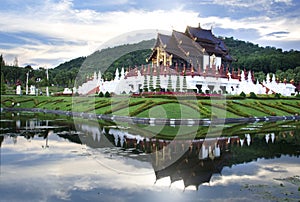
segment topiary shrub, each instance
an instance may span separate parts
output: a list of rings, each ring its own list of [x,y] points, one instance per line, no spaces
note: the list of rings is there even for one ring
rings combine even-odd
[[[246,98],[246,94],[242,91],[240,94],[241,97]]]
[[[107,91],[104,96],[104,97],[109,98],[107,97],[111,97],[110,93]]]
[[[254,92],[250,92],[250,96],[249,97],[253,99],[256,99],[257,97],[257,96]]]
[[[100,97],[104,97],[104,95],[102,91],[101,91],[98,96]]]
[[[281,95],[280,93],[276,93],[274,97],[277,99],[280,99]]]

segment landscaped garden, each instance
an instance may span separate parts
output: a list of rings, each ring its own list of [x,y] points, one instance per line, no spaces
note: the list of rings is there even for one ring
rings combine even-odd
[[[2,95],[1,100],[1,108],[35,108],[92,113],[101,114],[110,114],[123,116],[161,118],[188,118],[192,119],[201,118],[228,118],[251,117],[276,116],[287,116],[300,114],[300,100],[295,98],[286,98],[276,99],[273,97],[259,97],[255,99],[235,97],[213,97],[209,98],[183,97],[168,96],[152,97],[135,97],[117,96],[108,98],[102,97],[64,97],[60,96],[56,97],[36,96],[22,96]]]

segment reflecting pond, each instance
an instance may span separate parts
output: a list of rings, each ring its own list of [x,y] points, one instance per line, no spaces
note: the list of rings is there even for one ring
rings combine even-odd
[[[213,135],[203,138],[163,138],[147,133],[157,130],[156,125],[150,128],[143,126],[119,126],[87,120],[74,120],[65,116],[43,115],[28,113],[17,114],[13,113],[1,113],[0,143],[0,201],[158,201],[254,201],[279,201],[283,200],[294,201],[300,201],[300,179],[299,175],[300,157],[300,123],[295,121],[271,123],[260,123],[245,125],[233,125],[223,126],[221,135]],[[164,133],[175,129],[164,128]],[[203,128],[197,128],[198,133]],[[215,127],[207,130],[216,130]]]

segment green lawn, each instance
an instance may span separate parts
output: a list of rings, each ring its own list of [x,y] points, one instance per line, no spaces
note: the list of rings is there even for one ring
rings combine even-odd
[[[56,97],[36,96],[23,96],[1,95],[1,107],[28,108],[36,108],[68,111],[89,112],[95,112],[98,114],[111,114],[125,116],[129,115],[139,117],[168,118],[190,118],[194,119],[199,118],[207,118],[216,117],[221,118],[254,117],[271,116],[269,115],[285,116],[297,114],[300,114],[300,100],[278,99],[271,99],[267,100],[263,99],[226,100],[215,100],[205,99],[196,101],[194,100],[180,100],[157,98],[138,98],[118,97],[110,98],[88,97],[66,97],[60,96]]]
[[[198,112],[193,109],[189,107],[184,105],[180,105],[176,103],[171,103],[169,104],[165,104],[157,106],[152,107],[151,109],[143,111],[142,113],[138,114],[138,117],[142,117],[161,118],[176,118],[180,117],[186,119],[191,118],[195,119],[200,118],[200,116],[199,112]]]

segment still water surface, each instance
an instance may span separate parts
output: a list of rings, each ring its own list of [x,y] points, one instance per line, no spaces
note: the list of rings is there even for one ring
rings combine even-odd
[[[21,114],[1,113],[0,156],[0,201],[174,201],[280,201],[284,200],[293,201],[300,201],[300,157],[300,130],[299,123],[288,122],[276,125],[278,128],[267,130],[258,130],[253,134],[253,128],[263,128],[264,123],[244,126],[245,133],[224,134],[220,137],[214,137],[189,141],[183,140],[163,140],[132,133],[127,129],[95,124],[89,121],[73,121],[65,117],[30,114]]]

